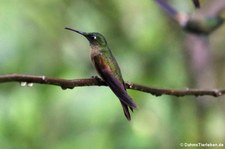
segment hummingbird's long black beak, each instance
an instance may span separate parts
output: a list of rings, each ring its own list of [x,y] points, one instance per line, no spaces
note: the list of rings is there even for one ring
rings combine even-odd
[[[71,28],[65,27],[66,30],[69,30],[77,33],[82,35],[86,37],[87,33],[86,32],[82,32]]]

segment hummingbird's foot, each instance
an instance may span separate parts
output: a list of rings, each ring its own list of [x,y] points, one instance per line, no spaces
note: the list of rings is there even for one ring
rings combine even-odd
[[[95,79],[98,83],[98,84],[102,84],[103,82],[103,80],[98,76],[92,76],[91,78]]]
[[[96,80],[101,79],[99,76],[91,76],[91,78],[96,79]]]
[[[103,81],[100,77],[96,76],[95,75],[95,79],[99,82],[102,82]]]

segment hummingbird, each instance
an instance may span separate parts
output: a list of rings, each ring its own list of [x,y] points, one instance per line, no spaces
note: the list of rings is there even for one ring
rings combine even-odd
[[[131,118],[129,110],[133,111],[133,109],[138,108],[136,104],[128,94],[126,90],[125,84],[122,76],[120,68],[110,49],[104,36],[101,34],[97,32],[91,32],[89,33],[80,31],[66,27],[65,29],[72,31],[84,36],[88,40],[90,44],[91,50],[90,56],[93,64],[94,64],[95,68],[100,76],[106,83],[118,98],[122,106],[125,117],[129,120],[131,120]]]

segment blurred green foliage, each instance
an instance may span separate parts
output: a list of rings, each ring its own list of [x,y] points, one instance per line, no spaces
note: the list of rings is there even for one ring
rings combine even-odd
[[[168,18],[152,0],[135,1],[121,0],[102,1],[98,0],[11,0],[0,0],[0,68],[1,74],[17,73],[26,74],[43,75],[68,79],[74,79],[90,77],[96,75],[89,58],[89,48],[87,40],[77,34],[66,31],[64,27],[71,27],[83,31],[96,31],[104,34],[121,68],[125,80],[151,86],[162,88],[184,88],[189,86],[189,80],[182,50],[184,33]],[[58,87],[36,84],[32,87],[22,87],[17,83],[0,84],[0,149],[66,149],[70,148],[83,149],[87,148],[106,149],[133,148],[137,149],[162,148],[179,148],[179,143],[188,142],[196,143],[200,142],[225,143],[225,119],[224,112],[225,106],[224,97],[218,98],[210,98],[210,105],[206,110],[204,120],[200,119],[195,97],[184,97],[180,98],[168,96],[156,97],[145,93],[134,91],[128,91],[140,107],[132,115],[132,121],[128,122],[125,118],[117,98],[107,87],[83,87],[70,90],[62,90]],[[212,41],[216,57],[215,66],[218,76],[218,86],[224,87],[225,77],[224,61],[225,57],[224,51],[224,27],[212,37]],[[173,0],[172,4],[178,9],[190,12],[194,10],[191,1],[184,2]]]

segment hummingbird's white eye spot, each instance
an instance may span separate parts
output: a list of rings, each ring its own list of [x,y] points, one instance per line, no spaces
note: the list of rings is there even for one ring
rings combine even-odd
[[[97,37],[95,36],[93,36],[93,39],[97,39]]]

